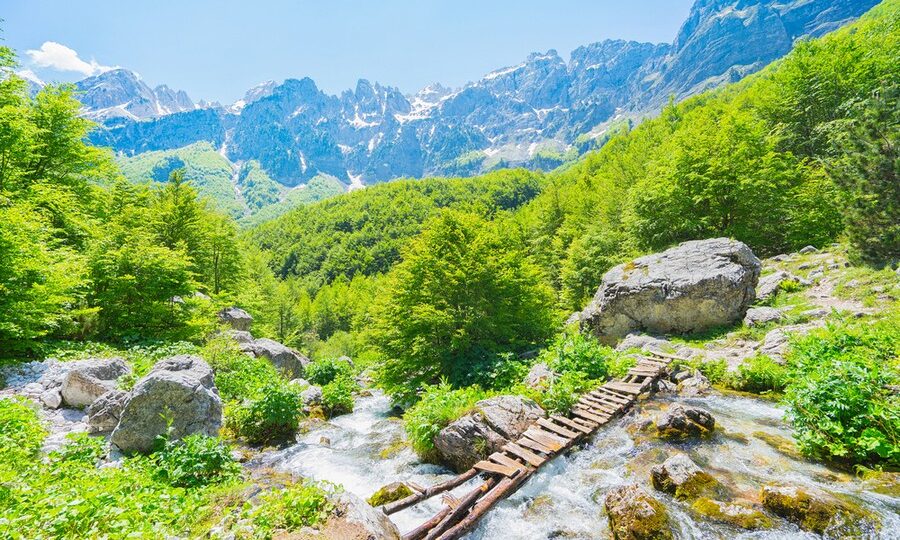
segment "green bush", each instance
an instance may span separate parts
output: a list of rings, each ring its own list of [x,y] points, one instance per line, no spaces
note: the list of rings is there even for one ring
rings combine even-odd
[[[309,481],[304,481],[265,494],[260,497],[259,505],[254,508],[247,506],[244,511],[244,517],[250,519],[253,525],[253,538],[270,538],[274,530],[295,531],[305,527],[311,527],[325,521],[334,507],[329,497],[339,492],[339,487],[324,482],[316,483]],[[246,537],[238,535],[238,539]]]
[[[330,383],[340,377],[348,377],[352,376],[352,366],[347,362],[329,358],[323,358],[310,363],[306,368],[305,372],[307,380],[313,384],[324,386]]]
[[[581,372],[574,371],[565,373],[555,379],[543,393],[538,393],[532,397],[549,413],[555,413],[568,414],[583,393],[597,385],[599,381],[589,379]]]
[[[358,385],[354,379],[346,374],[341,374],[322,387],[322,405],[331,417],[352,412],[354,405],[354,394],[358,389]]]
[[[540,357],[554,372],[562,374],[570,372],[578,372],[588,379],[597,379],[604,380],[608,377],[609,371],[608,361],[615,356],[614,350],[599,343],[596,338],[591,335],[578,332],[565,332],[557,336],[554,341]]]
[[[737,371],[726,376],[726,382],[729,387],[743,391],[756,393],[773,392],[779,392],[783,391],[788,381],[788,369],[783,365],[776,362],[766,355],[759,354],[748,359],[738,367]]]
[[[419,401],[404,414],[404,424],[413,449],[423,459],[432,459],[434,450],[433,439],[441,429],[473,409],[475,403],[490,396],[487,392],[476,386],[457,389],[453,389],[446,380],[440,384],[426,387]]]
[[[14,471],[18,465],[36,457],[40,450],[43,441],[47,433],[41,423],[35,408],[29,405],[29,402],[23,399],[5,399],[0,399],[0,466],[10,466]]]
[[[192,434],[181,440],[166,440],[163,448],[152,456],[156,468],[155,477],[176,487],[196,487],[225,482],[240,476],[241,467],[233,458],[228,446],[222,443],[219,439],[198,434]]]
[[[296,389],[286,384],[272,384],[263,388],[258,397],[227,407],[226,414],[226,428],[236,435],[244,438],[252,444],[265,444],[281,442],[293,436],[297,429],[302,415],[302,401]]]
[[[698,361],[691,367],[694,367],[709,380],[711,384],[718,384],[725,381],[728,371],[728,367],[727,362],[723,359],[711,361]]]
[[[264,388],[274,384],[278,384],[282,379],[275,367],[264,358],[254,358],[242,352],[234,340],[224,336],[220,336],[210,340],[199,352],[215,371],[215,381],[221,397],[225,402],[258,398],[262,393]]]
[[[57,462],[82,463],[93,468],[106,453],[105,446],[105,440],[101,437],[91,437],[87,432],[79,432],[75,433],[70,433],[66,436],[67,442],[64,446],[49,455],[51,462]]]
[[[798,445],[805,454],[837,463],[895,467],[900,466],[900,395],[895,390],[900,384],[900,365],[897,360],[900,349],[900,311],[895,309],[891,315],[877,322],[835,322],[795,341],[788,357],[791,373],[791,382],[786,389],[785,398]]]

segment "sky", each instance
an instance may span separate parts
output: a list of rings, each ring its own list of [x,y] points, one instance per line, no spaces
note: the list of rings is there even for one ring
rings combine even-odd
[[[17,50],[22,70],[29,70],[45,81],[74,81],[116,66],[135,70],[151,86],[162,84],[187,91],[192,98],[229,104],[243,96],[246,90],[263,81],[310,76],[322,90],[334,94],[353,87],[361,77],[412,93],[435,81],[456,88],[495,69],[520,63],[531,53],[556,49],[565,60],[576,47],[609,38],[671,43],[694,0],[331,0],[327,1],[287,0],[151,0],[3,0],[0,4],[2,43]]]

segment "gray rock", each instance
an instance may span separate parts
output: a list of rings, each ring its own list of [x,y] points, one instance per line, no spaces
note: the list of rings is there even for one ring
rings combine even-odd
[[[758,301],[767,301],[777,294],[783,283],[790,282],[796,283],[802,285],[810,285],[807,281],[786,271],[779,270],[772,273],[762,276],[759,280],[756,291],[756,296]]]
[[[708,411],[699,408],[677,404],[672,406],[658,417],[656,421],[657,434],[662,438],[676,440],[681,440],[709,435],[715,427],[715,419]]]
[[[657,393],[675,393],[677,390],[677,386],[673,382],[662,379],[658,379],[655,384],[655,389]]]
[[[582,314],[582,328],[592,331],[604,342],[611,344],[634,330],[655,333],[688,333],[731,324],[742,319],[748,307],[755,298],[755,290],[761,267],[760,262],[745,244],[725,238],[686,242],[664,252],[639,258],[629,263],[615,267],[605,274],[595,297]]]
[[[196,290],[193,294],[194,297],[198,299],[208,301],[212,299],[207,295],[202,292]]]
[[[337,362],[342,362],[347,364],[353,368],[354,364],[352,360],[349,356],[344,355],[337,358]]]
[[[116,387],[116,379],[132,371],[122,358],[111,358],[109,359],[97,359],[81,360],[75,363],[63,377],[60,392],[64,403],[71,407],[86,407],[92,403],[98,398]]]
[[[541,362],[533,365],[529,372],[526,376],[524,382],[529,388],[539,388],[546,387],[556,379],[557,375],[556,373],[549,369],[546,363]]]
[[[809,280],[817,280],[821,278],[825,275],[824,271],[821,269],[817,269],[812,271],[807,276]]]
[[[458,419],[440,431],[434,440],[435,448],[442,462],[461,472],[469,468],[479,460],[498,450],[510,440],[515,440],[534,422],[546,414],[534,401],[523,397],[506,395],[491,398],[478,402],[474,411]]]
[[[830,311],[824,308],[817,308],[813,309],[807,310],[801,313],[802,317],[813,319],[817,319],[825,317],[829,315]]]
[[[689,378],[693,375],[691,371],[687,369],[681,369],[681,370],[674,372],[671,376],[672,381],[679,383],[684,380]]]
[[[280,371],[284,373],[290,378],[304,377],[305,369],[309,364],[310,360],[296,351],[276,341],[266,338],[259,338],[250,343],[241,344],[241,349],[257,357],[262,357],[267,359]]]
[[[148,452],[152,450],[157,437],[167,433],[173,439],[179,439],[194,433],[216,436],[222,424],[222,403],[212,382],[212,370],[200,357],[180,356],[160,361],[148,374],[138,382],[128,396],[118,424],[109,439],[124,452]]]
[[[230,307],[222,310],[217,314],[219,321],[230,326],[233,330],[244,331],[249,331],[253,318],[245,311],[236,307]]]
[[[59,390],[55,389],[48,389],[41,393],[40,399],[44,406],[50,409],[56,409],[60,407],[62,403],[62,397]]]
[[[779,361],[783,359],[783,356],[787,351],[791,334],[803,335],[816,325],[812,323],[807,324],[787,326],[773,329],[766,334],[759,349],[760,353],[765,354]]]
[[[809,254],[816,253],[819,251],[816,247],[809,245],[808,245],[799,250],[800,255],[801,254]]]
[[[711,476],[699,468],[687,455],[679,453],[669,458],[663,463],[650,468],[651,482],[655,489],[662,491],[683,499],[690,499],[700,495],[701,491],[715,482]]]
[[[665,507],[657,500],[635,484],[611,489],[605,499],[604,504],[609,523],[610,533],[614,540],[667,540],[673,537],[669,522],[669,518]]]
[[[798,525],[801,529],[819,534],[828,533],[828,538],[859,538],[866,537],[861,532],[872,527],[872,516],[864,512],[859,508],[817,488],[807,486],[785,485],[767,485],[762,488],[761,493],[762,505],[769,511]]]
[[[322,403],[322,398],[323,396],[321,387],[315,385],[311,385],[301,392],[301,398],[305,406],[318,405]]]
[[[782,319],[783,315],[780,310],[770,307],[755,307],[748,309],[744,319],[744,324],[751,327],[764,325],[769,323],[778,321]]]
[[[239,344],[252,343],[254,339],[251,333],[247,331],[233,330],[230,330],[223,332],[223,335],[229,337]]]
[[[625,351],[631,349],[641,349],[650,351],[665,352],[669,352],[674,348],[671,342],[663,339],[640,333],[629,333],[625,338],[620,341],[615,348],[619,352]]]
[[[336,509],[320,527],[318,531],[311,531],[309,538],[321,538],[323,540],[401,540],[400,532],[388,516],[381,511],[374,508],[358,497],[344,490],[332,500]]]
[[[677,386],[679,394],[683,397],[694,397],[705,394],[711,387],[709,380],[699,371],[694,373],[689,377],[682,379]]]
[[[104,432],[111,431],[118,425],[121,414],[128,398],[129,393],[121,390],[111,390],[101,396],[90,405],[86,411],[88,419],[89,432]]]

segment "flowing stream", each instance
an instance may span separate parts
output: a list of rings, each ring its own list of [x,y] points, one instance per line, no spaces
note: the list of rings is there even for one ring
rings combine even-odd
[[[655,398],[639,406],[636,411],[602,429],[592,440],[547,464],[514,495],[497,505],[468,537],[473,540],[513,539],[532,540],[556,539],[604,539],[610,537],[602,500],[609,488],[639,482],[667,507],[679,539],[758,539],[817,538],[778,518],[776,528],[762,531],[745,531],[694,516],[688,505],[651,489],[649,482],[649,468],[680,450],[736,493],[752,500],[765,483],[781,482],[818,487],[849,498],[880,517],[882,525],[878,531],[868,531],[868,538],[900,539],[900,497],[877,492],[862,480],[775,450],[779,441],[790,439],[790,432],[782,420],[783,410],[768,402],[749,398],[717,395],[679,401],[708,409],[717,419],[717,434],[712,440],[687,444],[664,443],[644,434],[638,426],[668,404],[665,399]],[[404,436],[401,421],[390,417],[390,404],[387,397],[377,393],[358,399],[354,413],[339,417],[299,437],[294,446],[259,456],[254,462],[282,471],[342,484],[347,490],[365,498],[385,484],[395,481],[410,481],[424,486],[451,477],[450,470],[418,462],[413,452],[403,444]],[[409,531],[441,508],[440,496],[390,517],[403,532]],[[458,497],[473,487],[473,481],[453,491]]]

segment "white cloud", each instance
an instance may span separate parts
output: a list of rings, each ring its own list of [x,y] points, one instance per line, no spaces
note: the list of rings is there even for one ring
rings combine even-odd
[[[34,65],[41,68],[51,68],[60,71],[78,72],[86,76],[94,75],[114,68],[100,65],[93,59],[89,62],[82,60],[76,51],[59,43],[51,41],[45,41],[39,49],[26,51]]]

